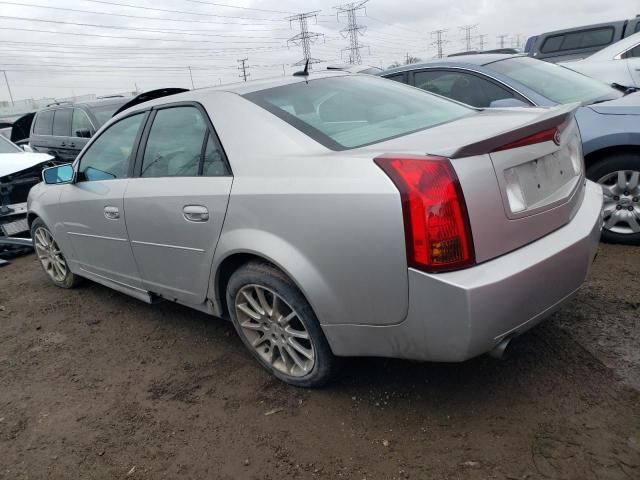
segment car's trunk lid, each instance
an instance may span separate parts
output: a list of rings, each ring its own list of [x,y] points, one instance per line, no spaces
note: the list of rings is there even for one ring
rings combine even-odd
[[[576,105],[544,109],[524,109],[488,111],[428,130],[375,145],[377,151],[393,154],[416,153],[444,156],[451,159],[463,191],[471,224],[476,260],[482,262],[501,255],[527,244],[567,224],[575,213],[583,193],[584,171],[580,138],[577,125],[573,117]],[[517,142],[546,131],[546,140],[522,145]],[[555,129],[560,126],[559,134],[554,135]]]

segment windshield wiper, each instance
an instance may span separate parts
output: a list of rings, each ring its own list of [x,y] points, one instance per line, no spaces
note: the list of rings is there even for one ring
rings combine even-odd
[[[611,86],[612,87],[617,90],[622,92],[625,96],[631,93],[633,93],[639,90],[637,87],[629,87],[621,85],[617,83],[612,83]]]

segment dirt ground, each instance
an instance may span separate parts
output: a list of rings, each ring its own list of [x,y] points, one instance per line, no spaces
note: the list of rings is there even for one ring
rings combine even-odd
[[[22,257],[0,271],[0,479],[159,479],[163,478],[226,479],[340,478],[349,479],[639,479],[640,471],[640,249],[605,244],[596,260],[591,279],[574,301],[548,321],[515,341],[511,358],[503,362],[484,356],[462,364],[425,364],[379,359],[348,359],[338,380],[323,390],[303,390],[285,386],[260,369],[237,338],[230,323],[169,303],[150,306],[90,282],[71,292],[51,286],[33,255]]]

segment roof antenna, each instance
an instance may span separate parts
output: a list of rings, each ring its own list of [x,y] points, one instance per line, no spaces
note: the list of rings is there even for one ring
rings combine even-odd
[[[292,75],[297,76],[303,76],[308,77],[309,75],[309,68],[310,62],[308,58],[306,61],[304,70],[296,72]]]

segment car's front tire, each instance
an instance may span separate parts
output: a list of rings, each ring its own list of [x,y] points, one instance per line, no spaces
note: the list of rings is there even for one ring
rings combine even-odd
[[[60,248],[54,238],[50,230],[40,218],[36,218],[33,222],[31,228],[31,234],[33,241],[34,250],[44,270],[54,284],[62,288],[72,288],[80,283],[81,278],[72,273]]]
[[[227,305],[234,327],[245,345],[262,366],[282,381],[298,387],[319,387],[327,383],[334,375],[338,368],[338,359],[333,355],[313,310],[297,287],[280,271],[269,264],[256,262],[244,265],[233,273],[227,285],[226,296]]]
[[[587,170],[587,177],[601,185],[603,189],[604,199],[603,211],[604,217],[604,226],[602,234],[602,238],[605,242],[632,245],[640,245],[640,156],[632,153],[618,153],[605,158],[591,165]]]

